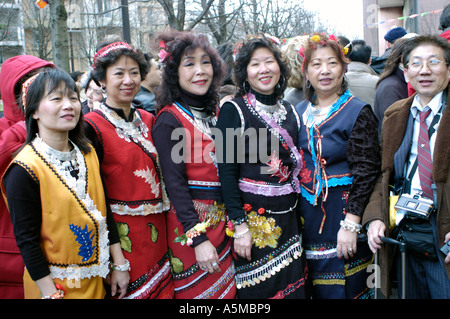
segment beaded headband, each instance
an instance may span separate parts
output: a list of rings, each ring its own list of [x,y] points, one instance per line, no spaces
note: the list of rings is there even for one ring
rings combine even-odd
[[[94,55],[92,67],[95,68],[95,64],[98,60],[98,59],[103,57],[113,51],[123,49],[131,50],[132,52],[133,48],[127,43],[123,42],[114,42],[102,48]]]
[[[24,111],[26,108],[27,99],[26,99],[28,92],[30,86],[34,81],[41,73],[38,73],[34,75],[26,80],[22,85],[22,94],[21,98]]]
[[[324,33],[319,33],[321,34],[316,34],[306,39],[305,41],[299,50],[299,54],[302,58],[303,59],[302,66],[302,70],[304,73],[305,67],[305,58],[304,51],[306,46],[311,46],[314,50],[316,49],[318,44],[320,44],[323,46],[327,46],[326,41],[330,40],[339,43],[339,41],[336,36],[332,34],[328,35]],[[342,48],[342,53],[345,57],[348,53],[350,44]]]

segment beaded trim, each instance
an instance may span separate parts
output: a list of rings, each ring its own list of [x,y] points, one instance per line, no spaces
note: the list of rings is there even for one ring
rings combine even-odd
[[[180,287],[175,287],[174,291],[177,294],[181,293],[193,288],[194,287],[202,280],[208,278],[209,274],[209,273],[205,271],[201,271],[203,272],[197,277],[185,285]],[[221,262],[226,259],[230,257],[231,249],[231,247],[228,247],[228,250],[224,253],[226,254],[222,256],[219,261]],[[196,269],[192,269],[194,267],[191,267],[193,273],[185,273],[189,275],[189,276],[192,275],[199,270],[198,263],[196,263]],[[230,268],[233,267],[233,273],[234,271],[234,266],[230,266]],[[174,280],[178,280],[176,279],[174,278]],[[181,279],[183,278],[178,278]]]
[[[100,104],[98,109],[106,118],[110,122],[114,125],[117,135],[121,138],[128,142],[133,142],[141,144],[147,151],[149,153],[157,153],[155,146],[147,139],[149,130],[146,124],[143,122],[139,112],[134,112],[134,118],[132,122],[128,122],[119,116],[112,110],[107,107],[103,104]]]
[[[199,216],[199,219],[203,222],[208,222],[208,224],[214,228],[221,222],[226,220],[226,209],[224,203],[218,204],[216,201],[212,204],[206,204],[196,200],[193,200],[194,207]]]
[[[264,115],[271,118],[276,121],[276,122],[279,126],[286,118],[287,112],[283,104],[278,103],[274,105],[267,105],[262,103],[257,100],[256,101],[255,106],[255,110],[260,114]]]
[[[144,276],[145,280],[148,279],[151,275],[151,279],[139,288],[139,289],[128,296],[127,296],[123,299],[140,299],[144,297],[158,285],[161,283],[162,279],[166,277],[170,272],[170,264],[169,260],[166,260],[166,261],[162,267],[152,276],[152,273]]]
[[[37,135],[32,142],[32,145],[35,149],[54,169],[54,171],[84,206],[89,213],[98,223],[98,240],[99,260],[98,264],[92,265],[88,267],[76,265],[63,268],[53,265],[49,266],[52,278],[58,278],[62,280],[66,279],[78,279],[89,278],[93,276],[98,276],[105,277],[109,272],[109,246],[108,232],[106,223],[106,219],[98,209],[93,201],[87,192],[86,184],[87,174],[87,169],[84,157],[80,149],[72,142],[70,142],[74,148],[76,160],[79,168],[78,178],[73,177],[65,168],[61,163],[60,159],[54,155],[59,154],[49,146]]]
[[[215,126],[217,119],[215,116],[205,116],[204,118],[202,112],[191,110],[191,113],[176,102],[173,105],[183,116],[201,132],[206,135],[213,141],[211,126]]]
[[[244,273],[236,273],[236,285],[237,289],[241,289],[259,284],[279,272],[284,268],[290,265],[294,259],[298,259],[303,253],[302,242],[301,237],[295,236],[282,246],[289,245],[292,241],[293,243],[289,246],[277,256],[278,250],[275,251],[263,258],[257,261],[237,268],[237,270],[248,268],[254,265],[260,265],[258,268]]]
[[[228,290],[234,285],[234,276],[235,272],[234,265],[233,262],[231,265],[219,279],[210,287],[201,294],[193,298],[196,299],[209,299],[211,298],[218,292],[228,285],[227,291]]]

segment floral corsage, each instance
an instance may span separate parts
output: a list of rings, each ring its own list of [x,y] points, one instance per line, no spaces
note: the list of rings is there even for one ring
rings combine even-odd
[[[210,226],[208,222],[202,222],[197,224],[192,228],[185,233],[186,234],[179,235],[177,227],[174,231],[175,232],[177,236],[174,240],[174,242],[180,243],[183,245],[191,246],[193,242],[193,239],[201,234],[206,232],[206,228]]]

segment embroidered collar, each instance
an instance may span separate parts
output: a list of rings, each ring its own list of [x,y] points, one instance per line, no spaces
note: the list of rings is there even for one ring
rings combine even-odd
[[[195,108],[191,108],[190,106],[186,107],[175,101],[174,103],[175,107],[178,107],[185,118],[186,118],[198,129],[203,133],[212,138],[212,134],[211,127],[215,127],[217,121],[217,117],[213,115],[209,115],[205,112]]]
[[[109,257],[108,242],[108,231],[106,225],[106,219],[98,209],[96,205],[87,192],[86,179],[87,181],[87,170],[85,160],[81,151],[74,143],[69,140],[74,149],[75,157],[79,170],[78,178],[73,177],[65,168],[61,161],[61,152],[52,148],[43,141],[37,133],[31,144],[42,157],[53,167],[55,172],[78,199],[89,213],[98,223],[98,242],[100,263],[89,267],[84,267],[74,266],[66,267],[50,266],[50,270],[53,278],[57,278],[62,279],[67,278],[71,279],[82,278],[89,278],[93,276],[97,276],[106,277],[109,271],[108,264]],[[65,154],[64,156],[72,156]]]
[[[278,102],[273,105],[268,105],[264,104],[257,99],[252,93],[248,93],[247,95],[249,103],[259,114],[273,119],[279,126],[286,119],[287,111],[283,104]]]
[[[276,117],[268,115],[266,112],[259,112],[255,109],[261,118],[267,123],[269,131],[280,139],[281,143],[287,146],[290,150],[292,159],[294,160],[295,166],[293,170],[292,179],[293,188],[296,192],[300,190],[298,175],[302,168],[303,163],[302,160],[302,156],[299,152],[297,147],[294,143],[288,131],[283,128],[280,123],[277,122]],[[250,93],[245,96],[244,94],[244,100],[247,103],[255,103],[256,105],[256,100],[253,95]],[[283,105],[279,104],[282,106],[285,113],[284,118],[285,120],[287,112]],[[254,104],[249,105],[253,106]]]
[[[123,118],[118,115],[115,111],[110,108],[108,108],[105,104],[101,104],[99,109],[112,124],[116,127],[116,131],[119,137],[123,138],[128,142],[136,140],[140,136],[148,137],[148,132],[149,130],[146,124],[142,122],[141,116],[139,112],[134,112],[132,121],[128,122]]]

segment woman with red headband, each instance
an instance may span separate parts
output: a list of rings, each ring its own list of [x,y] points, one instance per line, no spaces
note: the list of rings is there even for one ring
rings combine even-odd
[[[346,69],[349,62],[345,56],[347,50],[341,46],[335,36],[318,33],[308,38],[300,50],[303,60],[303,69],[305,81],[305,95],[308,99],[295,106],[302,123],[297,146],[303,150],[303,165],[300,175],[301,194],[298,209],[302,219],[305,250],[309,269],[313,284],[313,298],[366,298],[370,296],[370,290],[366,280],[369,274],[367,267],[374,261],[365,237],[360,232],[362,215],[380,170],[380,159],[376,120],[370,105],[353,96],[347,87],[345,76]]]
[[[106,296],[103,280],[109,274],[110,254],[113,263],[122,264],[126,261],[120,249],[119,237],[111,213],[107,210],[97,157],[92,147],[83,134],[81,106],[77,89],[74,81],[67,73],[60,69],[55,68],[36,74],[23,83],[21,104],[25,110],[25,120],[27,128],[27,137],[25,143],[4,175],[2,190],[6,197],[14,227],[14,231],[26,268],[24,274],[24,284],[25,298],[62,299],[102,299]],[[115,271],[112,275],[112,294],[118,292],[121,297],[125,295],[129,277],[128,273]]]
[[[93,78],[106,93],[106,99],[94,110],[86,115],[86,133],[93,143],[99,157],[101,171],[106,191],[108,204],[112,209],[119,233],[123,252],[130,264],[116,265],[114,269],[125,270],[130,269],[130,281],[126,298],[134,299],[153,298],[169,299],[173,297],[173,286],[167,247],[165,213],[170,206],[160,172],[158,155],[150,132],[155,120],[152,114],[135,108],[131,102],[139,91],[141,81],[146,77],[148,67],[142,52],[123,42],[115,42],[103,46],[95,55],[93,61]]]

